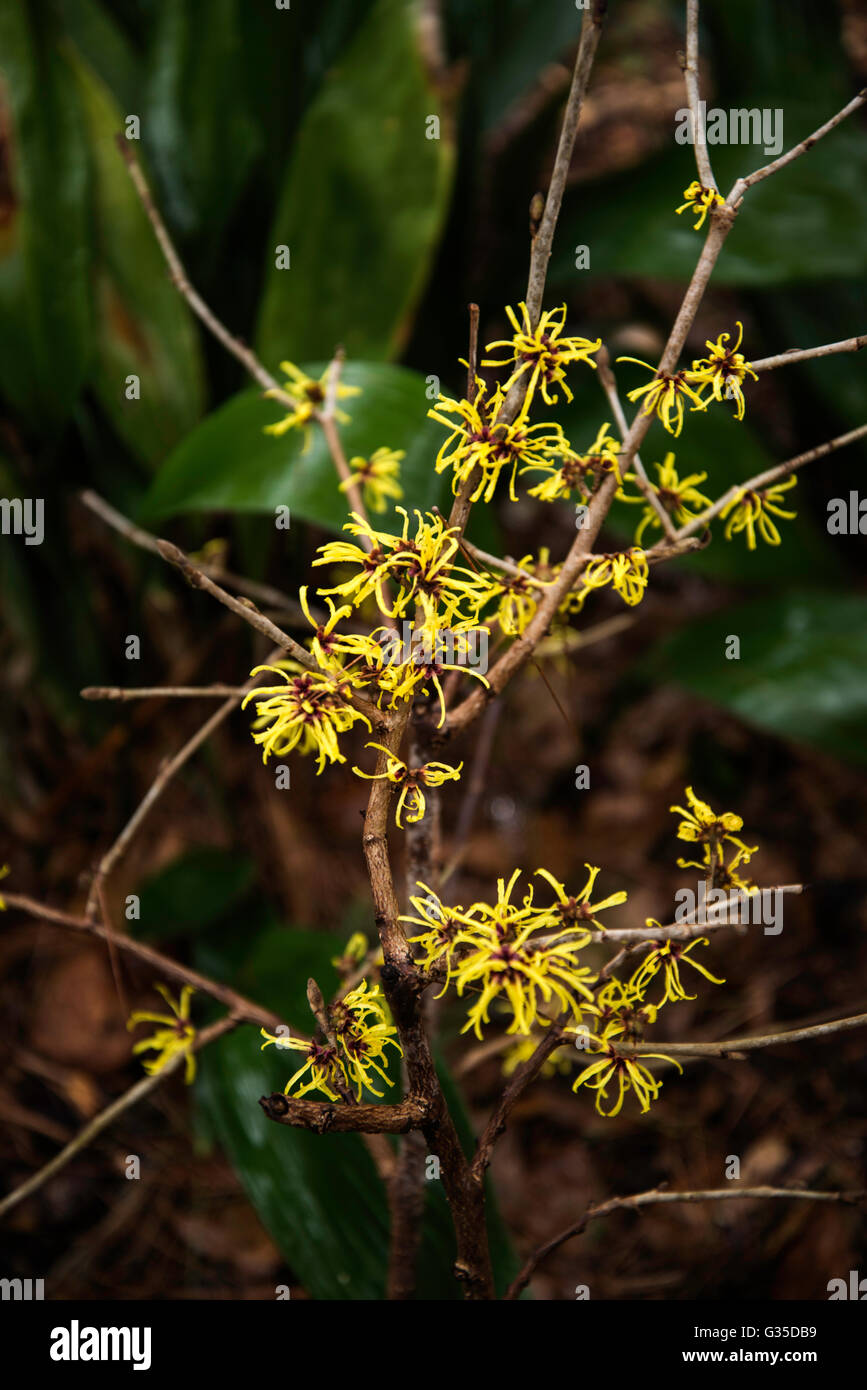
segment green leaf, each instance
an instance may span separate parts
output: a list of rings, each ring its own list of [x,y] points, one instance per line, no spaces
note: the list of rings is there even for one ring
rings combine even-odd
[[[867,218],[867,144],[856,127],[843,126],[791,165],[749,191],[714,271],[713,285],[759,288],[864,275],[867,270],[867,243],[859,231]],[[693,151],[687,145],[651,159],[634,171],[583,185],[565,199],[550,270],[551,285],[575,284],[574,247],[589,245],[593,274],[643,276],[685,282],[691,277],[705,234],[694,230],[689,211],[676,215],[683,190],[695,176]],[[769,161],[759,147],[735,146],[712,148],[714,174],[725,192],[737,177]]]
[[[160,175],[170,222],[186,234],[198,234],[205,230],[211,243],[219,240],[224,224],[264,143],[251,103],[247,82],[248,51],[262,38],[256,24],[246,22],[249,5],[239,0],[161,0],[154,26],[143,136]],[[272,23],[279,27],[281,15],[274,9]]]
[[[867,598],[835,591],[801,590],[741,606],[685,626],[653,656],[650,669],[660,679],[672,680],[701,696],[730,709],[746,721],[781,736],[814,744],[845,759],[867,764],[867,739],[863,736],[867,717]],[[731,634],[740,637],[740,659],[725,659],[726,641]]]
[[[93,384],[100,401],[118,434],[140,459],[153,464],[196,424],[203,410],[203,372],[199,340],[187,306],[167,275],[165,262],[114,141],[123,124],[122,116],[107,88],[71,47],[68,58],[78,87],[85,116],[94,177],[94,220],[99,254],[95,269],[97,366]],[[140,399],[125,398],[126,377],[136,374],[140,381]]]
[[[244,856],[236,856],[215,848],[201,848],[185,854],[145,881],[140,890],[140,917],[135,928],[136,935],[148,940],[160,940],[203,930],[224,918],[250,888],[254,871],[252,861]]]
[[[0,316],[4,321],[0,340],[0,386],[26,418],[44,429],[59,427],[71,412],[88,372],[92,350],[91,304],[88,278],[91,252],[87,207],[88,171],[83,125],[75,87],[56,47],[51,17],[22,2],[0,6],[0,87],[9,147],[7,165],[12,171],[11,207],[0,241]]]
[[[282,418],[284,409],[252,390],[237,395],[208,417],[166,460],[143,503],[143,517],[153,520],[183,512],[213,510],[252,512],[272,511],[277,505],[288,505],[296,516],[337,531],[344,525],[349,508],[319,427],[311,427],[308,447],[298,429],[279,437],[264,433],[264,426]],[[406,450],[400,473],[405,505],[424,509],[442,501],[447,482],[435,473],[433,464],[443,429],[425,417],[430,404],[424,378],[402,367],[373,363],[348,362],[341,381],[361,387],[362,395],[341,402],[351,422],[341,426],[341,440],[347,457],[368,456],[379,446]],[[318,363],[302,367],[310,376],[320,376],[326,364]]]
[[[330,355],[340,342],[352,356],[379,359],[395,356],[407,338],[413,310],[422,290],[447,207],[453,162],[449,126],[419,54],[416,10],[401,0],[379,0],[324,80],[301,124],[267,248],[268,270],[257,335],[257,350],[272,370],[283,359]],[[275,247],[289,246],[292,268],[277,269]],[[440,139],[426,139],[426,120],[433,115],[441,119]]]

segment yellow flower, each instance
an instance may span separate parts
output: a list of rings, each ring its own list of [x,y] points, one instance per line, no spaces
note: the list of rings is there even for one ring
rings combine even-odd
[[[299,596],[302,609],[308,621],[314,629],[314,634],[310,642],[310,649],[318,665],[324,670],[340,670],[340,664],[336,655],[340,648],[340,635],[335,633],[336,626],[339,621],[352,615],[351,605],[343,605],[338,609],[330,598],[325,598],[330,614],[324,625],[317,622],[312,615],[308,601],[308,585],[300,587]]]
[[[520,471],[538,471],[543,467],[549,475],[533,488],[529,489],[529,495],[544,501],[552,501],[567,497],[576,489],[585,497],[593,491],[604,474],[613,472],[621,485],[623,481],[620,474],[618,458],[620,442],[608,434],[609,423],[605,422],[600,428],[594,441],[583,455],[570,450],[563,456],[559,468],[550,463],[532,465]]]
[[[784,482],[776,483],[762,490],[740,489],[721,511],[722,519],[728,518],[724,533],[727,541],[735,534],[746,532],[748,549],[756,550],[756,530],[767,544],[775,546],[781,544],[781,536],[772,516],[787,520],[795,519],[797,512],[784,510],[781,504],[784,493],[796,485],[798,479],[794,476]]]
[[[410,901],[418,916],[402,915],[399,920],[405,923],[422,927],[423,931],[418,935],[408,938],[411,943],[419,944],[425,956],[418,961],[419,968],[428,971],[441,961],[449,968],[455,939],[464,926],[466,918],[461,907],[451,908],[443,905],[437,894],[420,880],[416,886],[422,890],[423,895],[410,896]]]
[[[711,504],[710,500],[698,491],[697,485],[705,481],[707,473],[693,473],[680,480],[674,466],[675,454],[668,451],[662,464],[654,464],[660,479],[657,485],[651,485],[666,511],[679,526],[694,519],[695,515]],[[630,503],[645,504],[635,535],[635,544],[641,546],[645,530],[649,527],[661,528],[661,522],[654,507],[648,503],[644,495],[628,496],[621,493],[620,500]]]
[[[288,1033],[272,1034],[262,1027],[261,1034],[266,1040],[261,1046],[261,1051],[271,1044],[281,1049],[297,1051],[305,1054],[305,1060],[285,1085],[284,1093],[289,1095],[296,1084],[309,1072],[309,1077],[294,1094],[299,1100],[312,1091],[319,1091],[334,1103],[340,1099],[339,1090],[346,1077],[336,1050],[329,1042],[325,1044],[294,1037]]]
[[[390,1045],[402,1056],[402,1049],[379,985],[369,986],[366,980],[340,1001],[330,1006],[328,1013],[339,1051],[342,1069],[350,1085],[355,1086],[357,1099],[361,1098],[362,1090],[366,1089],[379,1097],[385,1093],[375,1087],[371,1074],[373,1072],[390,1086],[395,1085],[383,1068],[386,1063],[385,1048]]]
[[[669,807],[670,811],[683,817],[677,829],[677,835],[679,839],[708,846],[708,861],[723,862],[723,842],[729,842],[745,852],[748,861],[755,848],[749,849],[735,833],[743,828],[743,819],[735,813],[727,812],[717,815],[708,804],[698,798],[690,786],[685,791],[689,809],[676,805]]]
[[[742,385],[747,375],[757,380],[758,376],[739,349],[743,338],[743,325],[739,320],[737,324],[739,331],[737,341],[730,349],[727,345],[731,335],[723,332],[716,341],[706,340],[709,356],[705,358],[694,360],[686,375],[687,379],[701,391],[708,389],[710,393],[708,400],[734,399],[736,403],[736,415],[739,420],[743,419],[745,407]]]
[[[380,773],[367,774],[357,767],[351,769],[356,775],[369,780],[387,780],[401,788],[396,810],[396,825],[402,829],[402,817],[405,810],[408,823],[416,823],[424,817],[426,804],[423,787],[440,787],[446,780],[459,780],[463,761],[456,768],[444,763],[433,761],[411,770],[402,760],[380,743],[369,742],[364,746],[384,752],[387,756],[386,770]]]
[[[6,877],[10,874],[11,870],[9,865],[3,865],[0,869],[0,880]],[[0,895],[0,910],[6,910],[6,906],[5,899]]]
[[[642,1052],[634,1056],[619,1053],[613,1039],[619,1032],[617,1024],[606,1027],[601,1036],[591,1039],[604,1056],[586,1066],[573,1083],[575,1093],[583,1084],[597,1092],[595,1107],[599,1114],[608,1117],[615,1117],[622,1108],[626,1094],[632,1089],[644,1114],[649,1110],[651,1101],[658,1098],[662,1085],[638,1059],[657,1059],[671,1063],[682,1071],[680,1064],[672,1057],[652,1052]],[[603,1103],[607,1097],[607,1088],[612,1082],[617,1086],[617,1094],[610,1109],[606,1110]]]
[[[686,201],[676,211],[678,215],[688,208],[696,214],[697,220],[694,225],[694,230],[700,230],[710,210],[724,205],[724,198],[714,189],[703,186],[698,180],[694,180],[684,191],[683,195]]]
[[[154,987],[169,1005],[172,1014],[163,1014],[137,1010],[131,1014],[127,1022],[127,1029],[132,1030],[139,1022],[152,1022],[164,1025],[150,1036],[135,1043],[132,1050],[135,1055],[144,1051],[156,1051],[158,1056],[143,1062],[144,1070],[150,1074],[160,1073],[179,1053],[185,1055],[185,1082],[191,1085],[196,1073],[196,1061],[193,1049],[196,1031],[190,1020],[190,998],[195,991],[191,985],[184,985],[176,1002],[165,985],[159,983]]]
[[[725,980],[713,976],[704,966],[691,958],[690,952],[699,946],[709,944],[707,937],[696,937],[687,942],[668,939],[659,941],[631,977],[630,986],[639,994],[643,994],[660,970],[664,970],[664,992],[658,1007],[668,1002],[676,1002],[696,998],[687,994],[681,981],[679,967],[681,962],[688,964],[707,979],[715,984],[724,984]],[[655,919],[647,918],[647,926],[661,927]]]
[[[450,966],[450,979],[455,981],[459,996],[469,987],[480,988],[480,996],[470,1009],[463,1033],[472,1028],[478,1038],[482,1039],[481,1024],[490,1022],[489,1009],[492,1002],[502,998],[511,1006],[513,1018],[506,1032],[528,1034],[534,1025],[550,1022],[540,1011],[540,1004],[555,1000],[559,1010],[569,1010],[578,1018],[581,1007],[577,994],[591,1001],[592,993],[588,986],[595,978],[589,968],[579,966],[576,958],[585,941],[559,941],[551,945],[534,944],[529,935],[538,928],[532,920],[515,931],[505,932],[491,919],[473,923],[456,936],[454,947],[467,946],[469,953]]]
[[[741,864],[748,864],[753,854],[758,851],[758,846],[749,847],[745,845],[741,845],[727,864],[722,858],[717,860],[716,851],[707,843],[702,846],[702,861],[692,861],[681,858],[676,859],[679,868],[697,868],[705,878],[712,877],[714,887],[727,891],[734,890],[751,894],[759,891],[757,885],[751,880],[746,878],[739,872]]]
[[[685,369],[671,375],[656,369],[649,364],[633,357],[618,357],[618,362],[624,361],[635,363],[654,373],[652,379],[644,385],[634,389],[628,393],[628,399],[633,403],[642,397],[646,397],[642,407],[642,414],[649,416],[655,412],[667,431],[677,437],[681,432],[684,416],[684,399],[691,401],[694,409],[705,409],[705,404],[690,382],[689,375]]]
[[[527,555],[518,562],[519,573],[502,573],[484,576],[489,586],[489,598],[499,600],[496,617],[502,631],[507,636],[516,637],[521,635],[535,614],[543,588],[550,587],[553,580],[539,579],[535,573],[536,563],[532,555]]]
[[[600,930],[605,931],[603,923],[598,920],[597,914],[611,907],[622,905],[627,901],[627,893],[621,890],[594,904],[590,901],[596,880],[600,872],[600,868],[584,863],[588,873],[588,879],[580,893],[576,896],[567,895],[565,885],[557,881],[547,869],[536,869],[536,875],[545,878],[555,892],[557,901],[552,911],[558,914],[563,927],[570,931],[582,928],[586,930],[588,924],[592,924]]]
[[[641,994],[630,981],[627,985],[613,976],[596,994],[594,1006],[590,1009],[603,1025],[616,1024],[624,1041],[641,1042],[646,1026],[655,1023],[660,1005],[643,1001]]]
[[[280,369],[288,379],[285,384],[284,393],[293,397],[296,402],[295,409],[287,414],[282,420],[265,427],[265,432],[280,437],[291,429],[302,427],[305,432],[304,452],[309,446],[311,438],[309,427],[311,421],[325,404],[329,367],[318,381],[308,376],[292,362],[285,361],[280,364]],[[360,388],[339,383],[336,392],[336,399],[343,399],[360,394]],[[350,419],[343,411],[335,410],[335,417],[342,423],[347,423]],[[274,398],[278,393],[272,390],[264,392],[265,398]]]
[[[380,690],[390,692],[392,709],[400,701],[408,701],[418,694],[431,695],[431,690],[435,691],[439,703],[440,715],[437,727],[442,728],[446,718],[445,699],[441,681],[446,672],[455,671],[474,677],[487,687],[489,683],[484,675],[466,660],[471,654],[470,636],[474,633],[488,632],[486,628],[469,621],[442,626],[435,618],[431,618],[423,625],[412,628],[410,660],[399,663],[390,660],[380,678]]]
[[[348,684],[332,673],[308,671],[291,660],[275,665],[260,665],[250,675],[265,671],[280,677],[283,684],[258,687],[247,694],[242,702],[242,709],[252,700],[256,701],[256,719],[252,736],[254,741],[262,746],[264,763],[272,755],[285,756],[296,748],[303,754],[316,752],[317,774],[323,771],[326,762],[346,762],[339,749],[338,735],[347,732],[359,720],[371,728],[369,720],[348,702]]]
[[[364,959],[368,951],[368,937],[362,932],[355,932],[350,937],[341,955],[331,959],[332,964],[341,974],[347,974]]]
[[[582,601],[590,590],[611,584],[628,605],[635,606],[643,600],[649,577],[649,568],[643,549],[633,548],[624,552],[598,555],[589,561],[584,570],[582,578],[583,586],[579,597]]]
[[[502,388],[505,393],[527,372],[531,373],[525,396],[529,402],[538,386],[543,400],[549,405],[557,403],[558,396],[550,394],[552,388],[561,386],[569,402],[574,397],[566,383],[564,367],[580,360],[595,369],[596,365],[591,355],[601,348],[601,338],[594,342],[582,337],[561,337],[568,309],[565,303],[558,309],[549,310],[542,314],[536,328],[532,327],[526,303],[519,303],[522,317],[520,324],[511,306],[506,306],[506,313],[515,331],[512,339],[497,340],[487,345],[485,350],[489,353],[500,347],[511,350],[505,358],[484,359],[480,365],[487,367],[501,367],[515,363],[515,368]]]
[[[437,473],[451,467],[453,471],[452,487],[456,495],[465,480],[479,470],[479,480],[471,495],[471,500],[490,502],[502,471],[510,470],[509,497],[516,501],[515,478],[519,465],[544,467],[548,457],[567,454],[569,447],[561,426],[551,422],[528,425],[529,397],[525,398],[521,411],[513,423],[499,423],[497,417],[505,397],[499,386],[486,404],[486,385],[479,377],[477,394],[473,402],[441,397],[427,415],[447,427],[450,432],[438,453],[435,465]]]
[[[318,591],[321,596],[335,594],[349,598],[357,607],[373,592],[381,612],[400,618],[414,602],[423,604],[428,615],[442,604],[443,627],[475,617],[487,594],[485,582],[472,571],[452,562],[459,549],[458,528],[449,528],[441,517],[415,511],[416,527],[414,538],[409,535],[409,515],[403,507],[395,507],[405,520],[401,535],[376,531],[355,512],[342,529],[366,538],[371,548],[367,550],[344,541],[333,541],[321,546],[313,565],[350,563],[359,567],[357,573],[335,587]],[[389,579],[399,590],[390,607],[383,587]],[[462,604],[466,613],[459,613]]]
[[[339,484],[340,490],[345,492],[358,483],[363,484],[365,505],[375,512],[382,513],[387,510],[387,499],[400,500],[403,495],[403,490],[399,483],[400,463],[405,456],[405,451],[380,447],[368,458],[354,457],[349,460],[349,467],[354,470],[354,474]]]

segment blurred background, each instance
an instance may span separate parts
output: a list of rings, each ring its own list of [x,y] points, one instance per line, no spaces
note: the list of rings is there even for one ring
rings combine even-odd
[[[284,358],[320,371],[340,342],[348,353],[345,381],[363,386],[343,435],[348,455],[401,447],[406,503],[447,505],[447,482],[431,470],[442,429],[428,419],[430,377],[460,395],[470,300],[480,304],[482,344],[502,336],[526,285],[530,201],[547,183],[582,15],[568,0],[297,0],[288,11],[262,0],[6,0],[0,12],[0,493],[45,500],[45,543],[0,539],[2,712],[0,852],[12,890],[80,911],[93,868],[158,772],[213,708],[196,700],[99,706],[79,699],[82,686],[239,683],[266,651],[245,627],[107,527],[77,496],[88,487],[149,530],[292,596],[346,513],[321,441],[262,434],[280,414],[196,322],[173,287],[114,140],[129,132],[193,284],[274,373]],[[599,863],[605,892],[629,889],[631,920],[667,919],[681,875],[670,807],[689,782],[716,807],[742,814],[759,884],[808,882],[777,937],[720,933],[707,954],[726,981],[662,1016],[655,1037],[716,1039],[866,1010],[867,622],[864,536],[828,536],[828,503],[863,485],[863,443],[805,470],[779,550],[721,543],[655,572],[645,602],[614,635],[525,675],[450,762],[489,744],[482,794],[449,895],[457,902],[489,897],[501,872],[544,865],[574,887]],[[2,1275],[45,1278],[48,1298],[269,1298],[281,1282],[298,1298],[381,1298],[389,1224],[382,1190],[361,1140],[268,1127],[255,1100],[286,1077],[246,1027],[206,1052],[192,1092],[170,1081],[3,1222]],[[112,878],[108,902],[115,922],[307,1027],[306,976],[334,988],[333,960],[353,930],[373,931],[358,833],[365,788],[342,768],[317,778],[310,760],[293,759],[291,791],[278,791],[236,712],[172,784]],[[865,1185],[864,1038],[855,1031],[822,1043],[689,1067],[648,1114],[603,1121],[561,1076],[536,1084],[517,1109],[493,1165],[497,1277],[594,1201],[656,1185],[720,1186],[731,1154],[746,1181],[848,1188]],[[695,172],[691,147],[674,144],[685,6],[660,0],[616,0],[600,46],[551,261],[546,305],[569,304],[569,327],[623,353],[656,361],[702,240],[675,210]],[[688,358],[740,319],[748,358],[847,337],[867,327],[867,135],[862,115],[748,196],[686,348]],[[140,1074],[104,950],[10,911],[0,929],[2,1191],[19,1185]],[[728,1203],[613,1216],[545,1262],[533,1287],[537,1298],[568,1298],[584,1283],[595,1298],[819,1298],[863,1253],[863,1221],[849,1208]],[[730,0],[702,7],[703,94],[710,106],[783,109],[786,149],[838,110],[867,80],[867,8],[861,3]],[[679,472],[707,471],[710,494],[866,421],[865,359],[846,355],[775,371],[750,387],[742,424],[723,407],[690,418],[677,442],[654,426],[642,453],[647,466],[675,450]],[[573,508],[522,497],[475,509],[470,535],[487,549],[563,555],[574,533]],[[496,1058],[466,1069],[459,1014],[444,1010],[440,1064],[468,1135],[502,1084]],[[420,1292],[451,1298],[449,1225],[437,1183],[429,1183]],[[610,411],[594,374],[576,370],[574,403],[558,413],[574,446],[585,450]],[[710,152],[721,187],[767,160],[760,148],[718,146]],[[153,1009],[152,978],[131,966],[123,974],[132,1003]],[[446,858],[465,793],[460,786],[443,791]],[[620,507],[603,537],[612,547],[630,536],[637,514]],[[601,594],[584,622],[623,615],[618,597]],[[646,377],[627,364],[617,369],[622,394]],[[740,661],[721,658],[727,634],[741,636]],[[291,531],[274,529],[274,506],[290,505]],[[142,1179],[125,1180],[126,1155],[142,1156]],[[141,919],[124,922],[126,895],[140,895]],[[575,790],[576,765],[590,766],[591,790]],[[125,659],[128,635],[141,636],[141,660]]]

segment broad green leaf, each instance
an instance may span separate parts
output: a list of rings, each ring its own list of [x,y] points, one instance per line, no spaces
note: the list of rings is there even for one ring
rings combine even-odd
[[[652,657],[651,669],[658,678],[674,681],[706,699],[722,705],[750,723],[781,736],[813,744],[846,759],[867,763],[867,598],[833,591],[800,590],[747,604],[685,626]],[[726,659],[726,641],[732,634],[740,638],[740,659]]]
[[[144,516],[152,520],[183,512],[208,510],[271,511],[278,505],[288,505],[296,516],[338,531],[347,518],[348,505],[320,430],[311,427],[308,445],[298,429],[277,437],[264,433],[265,425],[280,419],[285,412],[281,405],[262,399],[261,393],[251,390],[237,395],[210,416],[170,454],[144,501]],[[359,386],[363,394],[340,402],[351,420],[341,427],[341,440],[347,457],[370,455],[380,445],[407,451],[400,470],[405,505],[424,509],[442,500],[447,483],[434,472],[434,460],[443,429],[425,416],[430,406],[424,378],[404,368],[384,364],[348,362],[341,378],[345,384]],[[303,369],[317,378],[325,368],[323,363],[305,365]]]
[[[11,172],[10,205],[0,237],[0,386],[22,414],[43,429],[57,428],[70,413],[87,375],[93,350],[89,277],[91,250],[88,216],[88,165],[83,124],[75,86],[57,50],[53,19],[30,2],[0,5],[0,105],[9,147],[6,163]]]
[[[215,848],[201,848],[185,854],[148,879],[140,888],[140,915],[133,929],[136,935],[149,940],[158,940],[204,930],[223,919],[247,893],[252,883],[254,867],[250,858],[230,854]]]
[[[265,141],[255,117],[247,82],[248,47],[259,51],[260,30],[245,0],[160,0],[150,55],[143,135],[165,192],[167,213],[173,225],[188,235],[206,231],[210,243],[218,242],[224,225]],[[273,27],[278,29],[282,17],[275,7],[270,17]]]
[[[406,340],[414,307],[422,290],[447,207],[453,161],[448,121],[427,75],[419,49],[416,9],[400,0],[378,0],[326,77],[300,125],[266,252],[269,265],[257,334],[257,350],[272,370],[283,359],[330,355],[340,342],[352,356],[381,359],[394,356]],[[292,268],[276,268],[276,247],[289,247]],[[433,115],[442,121],[438,139],[426,139],[426,123]]]
[[[187,306],[171,282],[151,226],[141,206],[114,140],[122,126],[122,116],[105,85],[70,47],[69,56],[85,115],[94,179],[94,220],[99,252],[94,274],[98,360],[93,386],[117,433],[139,458],[153,464],[196,424],[203,410],[203,373],[199,340]],[[126,379],[133,374],[140,379],[140,399],[126,398]]]

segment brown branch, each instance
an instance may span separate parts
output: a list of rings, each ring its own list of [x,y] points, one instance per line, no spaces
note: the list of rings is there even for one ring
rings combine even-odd
[[[728,503],[745,491],[753,491],[768,487],[773,483],[787,477],[801,468],[828,455],[833,452],[867,436],[867,423],[769,469],[739,484],[734,485],[715,502],[681,528],[677,534],[679,538],[685,538],[704,527],[726,507]]]
[[[583,104],[600,37],[606,8],[606,0],[593,0],[592,6],[584,11],[579,46],[549,187],[538,231],[533,240],[526,296],[526,302],[531,324],[534,328],[540,317],[551,250],[570,167]]]
[[[180,1067],[185,1058],[185,1053],[178,1053],[159,1072],[145,1076],[98,1114],[51,1160],[19,1187],[0,1200],[0,1219],[15,1207],[39,1190],[103,1132],[114,1120],[152,1092]],[[239,1019],[229,1015],[198,1033],[191,1049],[197,1052],[238,1025]]]
[[[867,335],[860,335],[828,344],[806,349],[790,349],[782,353],[749,363],[753,370],[758,372],[771,370],[794,363],[815,359],[847,352],[859,352],[867,343]]]
[[[107,701],[126,702],[137,699],[172,698],[227,698],[240,699],[247,692],[245,688],[216,683],[208,686],[150,687],[85,687],[80,692],[81,698],[90,701]]]
[[[791,1189],[760,1186],[747,1188],[733,1187],[700,1191],[674,1192],[656,1189],[626,1197],[616,1197],[599,1204],[588,1206],[581,1218],[540,1247],[530,1256],[504,1296],[509,1301],[516,1299],[526,1286],[541,1262],[563,1243],[584,1232],[589,1222],[619,1210],[637,1210],[645,1206],[674,1203],[692,1203],[720,1200],[778,1199],[813,1201],[822,1203],[861,1204],[867,1199],[867,1191],[818,1192],[805,1189]]]
[[[736,181],[726,201],[735,209],[739,206],[745,192],[759,182],[775,173],[806,152],[822,138],[829,133],[863,105],[867,99],[867,88],[863,90],[834,116],[810,135],[769,164]]]
[[[278,1015],[260,1006],[228,987],[167,956],[145,943],[125,935],[116,934],[91,917],[78,917],[19,894],[3,893],[7,908],[19,910],[27,915],[86,936],[112,942],[120,952],[130,956],[151,968],[159,976],[164,976],[180,984],[186,984],[226,1005],[235,1021],[273,1030],[283,1022]]]
[[[199,562],[199,569],[208,576],[270,607],[284,611],[303,626],[307,626],[307,620],[299,603],[276,589],[206,562]],[[139,548],[155,555],[160,555],[156,536],[133,523],[92,490],[85,490],[79,494],[79,500],[94,513],[126,539]],[[312,617],[324,621],[326,615],[311,608]]]
[[[232,335],[216,317],[189,281],[185,270],[156,206],[144,175],[130,145],[122,134],[118,134],[115,141],[126,164],[129,175],[149,220],[169,270],[172,282],[200,320],[229,353],[237,359],[251,376],[266,390],[274,394],[290,409],[294,410],[298,403],[279,387],[279,383],[266,369],[252,350],[238,338]]]
[[[610,364],[610,359],[607,349],[603,347],[596,354],[599,380],[604,390],[622,439],[626,437],[629,429],[617,388],[616,379]],[[636,477],[636,484],[658,517],[664,533],[670,539],[674,539],[677,533],[671,518],[656,489],[650,481],[637,450],[632,461]]]
[[[421,1124],[426,1114],[425,1105],[416,1097],[410,1096],[396,1104],[358,1104],[353,1106],[300,1099],[276,1092],[258,1101],[266,1116],[277,1123],[320,1133],[332,1132],[336,1133],[393,1134],[405,1133]]]
[[[704,187],[716,190],[718,186],[714,177],[708,153],[704,122],[701,118],[700,105],[699,31],[699,0],[686,0],[686,49],[683,70],[690,110],[695,157],[699,180]]]
[[[659,1047],[663,1052],[686,1056],[715,1056],[728,1057],[733,1054],[744,1053],[778,1045],[817,1039],[861,1027],[867,1026],[867,1013],[773,1034],[731,1039],[718,1042],[683,1043],[651,1040],[635,1044],[617,1044],[617,1049],[627,1055],[637,1055],[647,1051],[651,1045]]]

